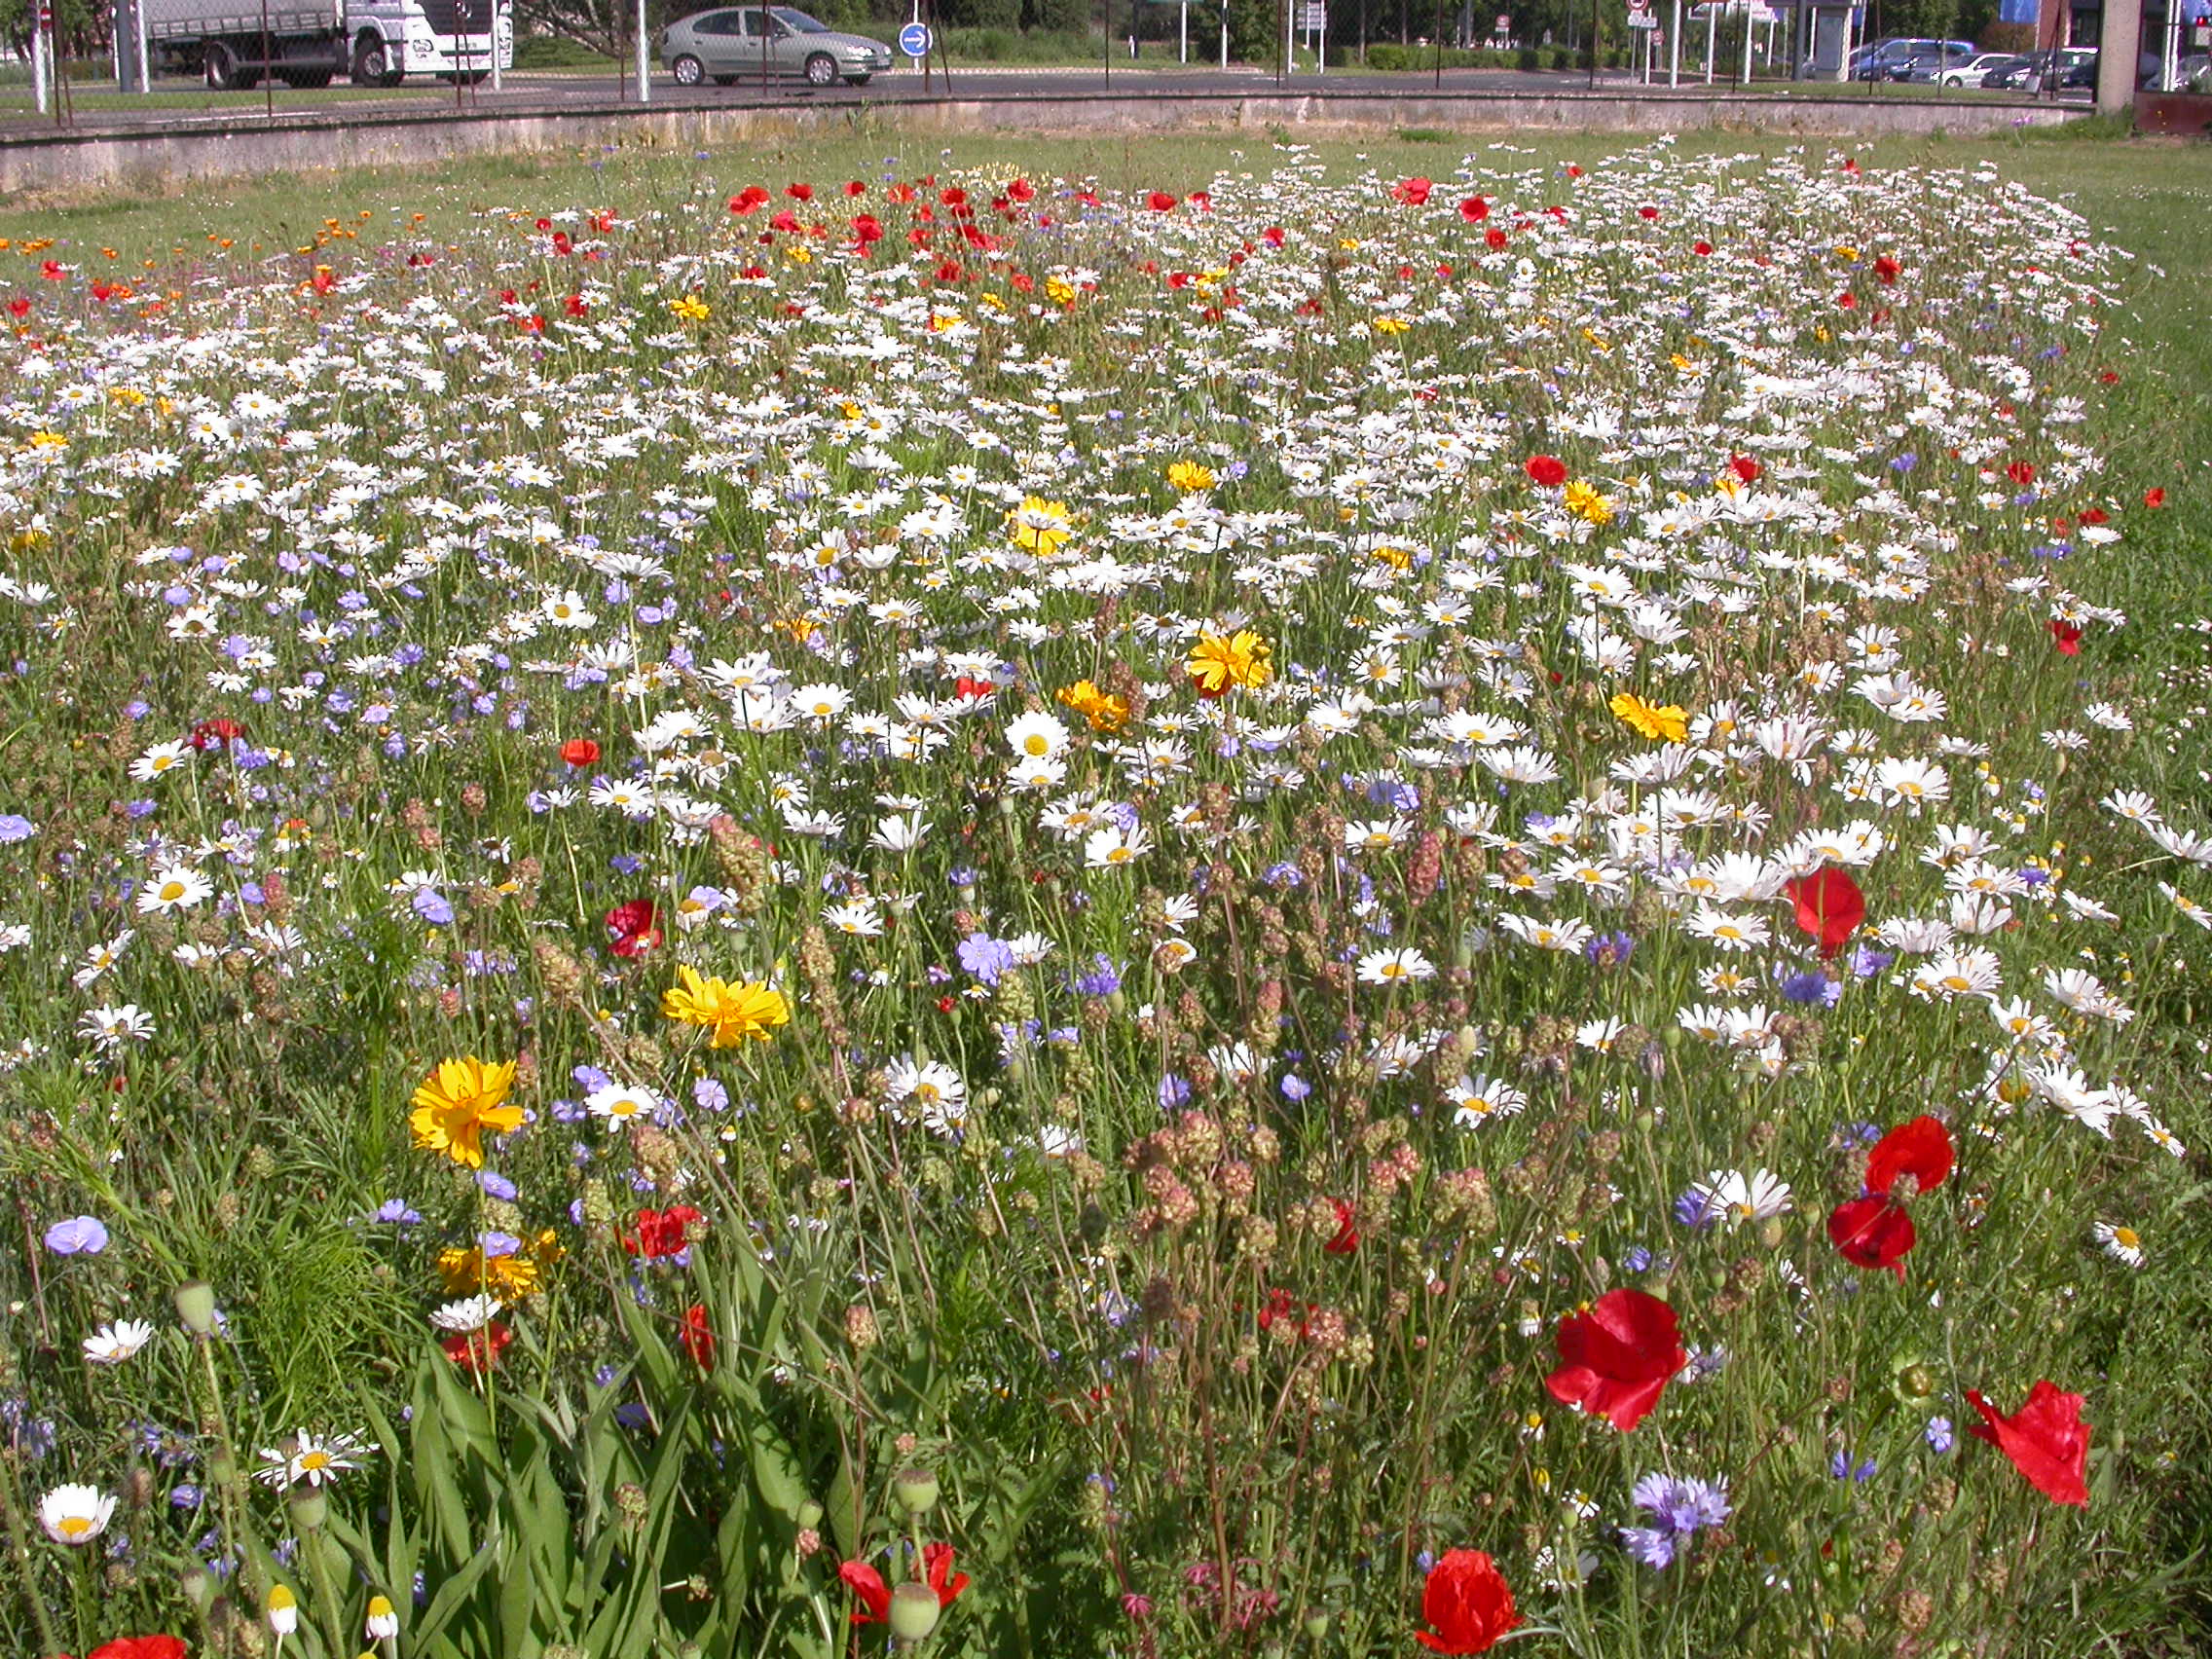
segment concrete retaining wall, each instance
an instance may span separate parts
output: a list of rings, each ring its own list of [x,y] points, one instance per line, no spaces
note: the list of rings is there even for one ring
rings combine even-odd
[[[459,156],[553,152],[612,144],[698,148],[846,130],[861,123],[886,123],[907,130],[1077,134],[1264,129],[1272,125],[1314,135],[1384,131],[1405,126],[1470,133],[1539,129],[1653,133],[1722,128],[1824,136],[1962,134],[2062,123],[2086,113],[2080,109],[2022,102],[1921,103],[1841,96],[1738,96],[1653,89],[1634,97],[1608,93],[1400,93],[1355,90],[1296,94],[1177,93],[1126,97],[1098,92],[812,105],[730,103],[569,110],[502,110],[455,115],[302,115],[267,121],[205,121],[147,130],[41,134],[0,142],[0,195],[61,198],[137,190],[164,191],[194,181],[299,171],[418,166]]]

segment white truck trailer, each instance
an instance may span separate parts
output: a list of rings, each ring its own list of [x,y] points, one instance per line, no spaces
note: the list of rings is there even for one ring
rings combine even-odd
[[[161,70],[203,77],[211,90],[251,89],[267,74],[294,88],[319,88],[346,74],[358,86],[396,87],[408,73],[474,83],[490,75],[496,56],[501,72],[512,67],[513,30],[507,0],[137,0],[144,9],[147,53]]]

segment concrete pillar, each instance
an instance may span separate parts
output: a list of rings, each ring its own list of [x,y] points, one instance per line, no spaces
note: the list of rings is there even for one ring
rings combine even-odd
[[[2106,0],[2102,13],[2094,104],[2099,114],[2118,114],[2133,110],[2142,34],[2142,0]]]

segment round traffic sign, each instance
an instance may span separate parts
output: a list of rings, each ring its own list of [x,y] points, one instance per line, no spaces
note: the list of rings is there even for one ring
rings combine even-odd
[[[900,50],[908,56],[918,59],[928,55],[932,48],[933,40],[932,32],[928,25],[917,21],[906,24],[901,29],[898,39]]]

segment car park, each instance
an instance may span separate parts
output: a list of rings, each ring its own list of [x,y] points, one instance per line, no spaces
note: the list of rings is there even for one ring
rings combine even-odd
[[[1986,74],[1982,85],[1988,89],[2040,92],[2063,88],[2094,86],[2097,54],[2090,49],[2072,48],[2055,51],[2037,51],[2022,55],[2015,64]]]
[[[748,77],[801,77],[811,86],[866,85],[873,75],[892,68],[892,47],[882,42],[835,30],[806,13],[787,6],[743,6],[697,13],[669,26],[660,37],[659,59],[682,87],[697,87],[707,80],[728,86]]]

